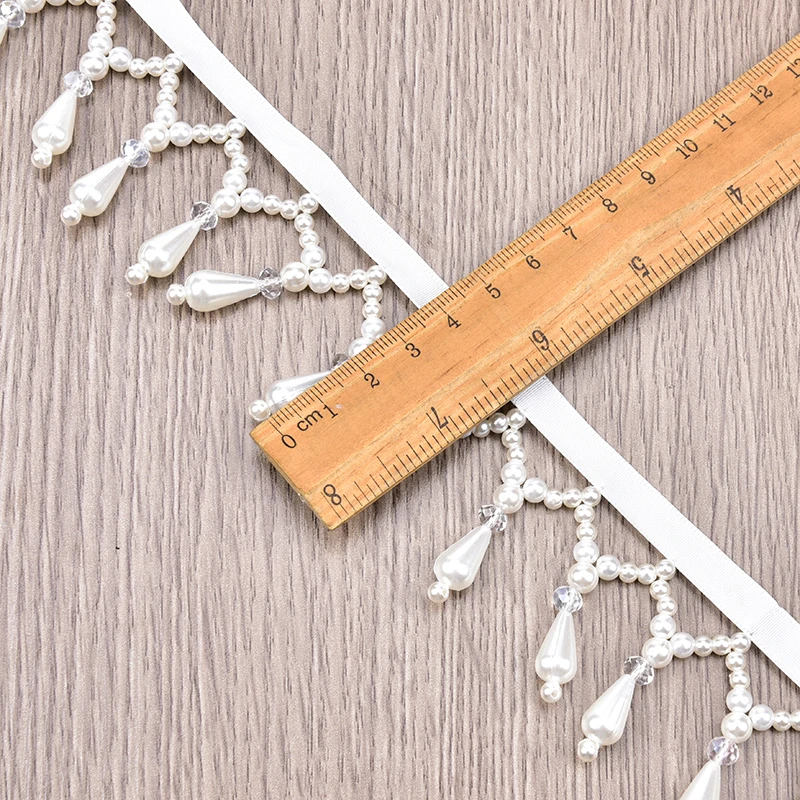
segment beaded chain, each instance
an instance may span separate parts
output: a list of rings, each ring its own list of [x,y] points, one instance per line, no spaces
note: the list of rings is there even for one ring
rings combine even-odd
[[[584,736],[577,748],[578,757],[585,762],[595,761],[601,748],[616,743],[623,735],[636,687],[650,685],[657,671],[666,667],[676,658],[724,656],[731,688],[726,698],[728,712],[721,722],[721,734],[708,745],[708,761],[681,799],[698,800],[719,796],[720,767],[733,765],[740,757],[739,745],[748,740],[755,731],[800,731],[800,712],[774,711],[766,704],[754,704],[746,656],[751,646],[750,638],[742,632],[712,636],[680,632],[676,620],[678,605],[670,588],[677,569],[669,560],[639,565],[610,554],[601,555],[597,540],[596,516],[602,497],[599,487],[552,489],[539,477],[528,476],[522,431],[528,419],[516,408],[506,414],[496,413],[469,432],[479,440],[493,434],[500,435],[507,457],[500,471],[501,482],[492,495],[492,503],[480,508],[479,525],[442,553],[433,564],[437,580],[426,591],[431,602],[442,605],[452,592],[467,589],[475,580],[493,534],[506,530],[509,515],[518,512],[526,503],[554,510],[566,508],[573,512],[577,541],[572,550],[574,562],[567,572],[566,584],[555,589],[552,601],[557,615],[537,654],[534,670],[543,682],[540,694],[545,703],[557,703],[563,696],[563,687],[575,677],[578,667],[573,615],[583,609],[584,597],[596,589],[601,581],[645,585],[657,607],[640,654],[626,658],[623,664],[623,675],[583,714],[581,725]]]
[[[64,76],[65,89],[34,125],[32,163],[41,171],[51,166],[54,157],[65,153],[72,143],[79,99],[87,98],[111,70],[139,79],[158,78],[155,110],[137,137],[124,140],[119,157],[74,181],[60,219],[70,228],[86,217],[97,217],[108,208],[129,168],[146,168],[155,152],[209,142],[221,146],[230,164],[211,200],[194,202],[188,219],[142,243],[135,263],[124,272],[131,287],[172,275],[199,234],[240,213],[265,214],[292,222],[301,250],[299,259],[278,269],[265,267],[256,278],[203,269],[168,287],[167,300],[176,307],[185,303],[194,311],[209,312],[258,295],[276,301],[284,291],[343,294],[351,290],[362,292],[364,318],[359,334],[331,368],[364,349],[385,331],[381,302],[387,274],[380,266],[333,274],[326,266],[327,256],[313,227],[318,201],[307,192],[294,201],[248,185],[252,159],[244,152],[245,125],[237,119],[211,124],[191,124],[178,118],[177,104],[183,63],[175,53],[138,59],[124,46],[115,45],[117,0],[1,0],[0,5],[0,44],[9,30],[23,28],[28,14],[38,13],[48,5],[96,6],[97,22],[77,69]],[[553,510],[572,509],[578,538],[565,582],[552,595],[557,615],[536,656],[535,671],[543,683],[540,696],[546,703],[557,703],[578,669],[573,616],[601,581],[646,585],[657,607],[640,654],[624,659],[623,674],[583,715],[578,757],[587,762],[595,760],[601,748],[619,741],[624,731],[636,686],[645,686],[675,658],[724,656],[731,686],[726,698],[728,713],[721,722],[721,734],[708,745],[708,761],[683,795],[681,800],[715,800],[719,798],[721,767],[736,763],[740,747],[755,731],[800,729],[800,712],[774,711],[766,704],[754,704],[746,658],[752,642],[743,632],[712,637],[679,632],[675,617],[678,609],[669,584],[677,572],[670,561],[639,565],[600,553],[595,522],[602,495],[597,487],[550,489],[542,479],[528,476],[521,432],[527,419],[517,410],[493,415],[469,432],[477,439],[499,434],[508,453],[491,503],[480,508],[480,524],[439,556],[433,565],[437,580],[427,589],[431,602],[443,604],[452,593],[472,586],[493,534],[505,531],[509,515],[518,512],[526,502]],[[252,418],[261,422],[331,372],[327,370],[274,383],[264,399],[250,404]]]

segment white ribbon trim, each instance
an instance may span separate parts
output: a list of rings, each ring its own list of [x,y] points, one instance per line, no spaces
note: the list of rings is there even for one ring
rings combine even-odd
[[[601,487],[607,500],[691,582],[739,628],[748,633],[759,648],[800,687],[800,624],[665,498],[588,424],[546,377],[516,396],[514,401],[540,432],[591,482]],[[334,220],[376,263],[382,264],[393,281],[417,307],[425,305],[448,286],[407,242],[375,211],[325,153],[283,117],[227,59],[206,36],[178,0],[128,0],[133,8],[168,46],[182,58],[188,68],[227,109],[245,123],[248,130],[307,191],[311,192]]]

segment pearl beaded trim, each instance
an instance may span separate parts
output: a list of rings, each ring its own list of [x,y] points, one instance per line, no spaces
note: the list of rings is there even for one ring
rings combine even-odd
[[[468,435],[483,439],[493,433],[500,436],[507,453],[500,471],[501,483],[493,493],[492,504],[480,508],[480,524],[442,553],[435,561],[434,570],[437,580],[427,588],[428,599],[437,604],[445,603],[452,591],[461,591],[473,585],[493,534],[506,530],[509,515],[516,513],[527,503],[553,510],[571,509],[576,526],[577,543],[571,548],[574,562],[567,572],[565,585],[556,588],[552,599],[557,615],[536,656],[535,671],[543,683],[540,694],[545,703],[556,703],[563,697],[563,687],[574,679],[578,666],[574,615],[582,609],[585,599],[603,580],[646,586],[657,607],[640,653],[624,660],[622,676],[610,686],[584,714],[580,723],[584,737],[577,746],[578,759],[589,763],[597,758],[601,748],[616,743],[624,732],[636,687],[651,684],[657,671],[666,668],[676,658],[724,656],[731,686],[726,699],[728,711],[720,726],[721,735],[709,742],[707,763],[683,795],[681,800],[706,800],[720,797],[720,767],[733,765],[739,758],[739,746],[756,731],[800,729],[800,712],[774,711],[765,704],[754,705],[746,659],[751,643],[744,633],[696,636],[679,631],[676,619],[678,605],[672,594],[671,582],[676,575],[675,565],[665,559],[655,564],[635,564],[610,554],[601,554],[597,541],[596,515],[603,496],[597,487],[551,489],[541,478],[530,476],[521,434],[527,419],[517,408],[507,414],[497,413],[474,428]]]

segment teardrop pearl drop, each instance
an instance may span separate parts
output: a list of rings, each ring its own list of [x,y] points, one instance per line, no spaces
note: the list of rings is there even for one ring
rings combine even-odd
[[[593,705],[584,713],[581,724],[584,735],[604,746],[609,746],[617,742],[623,734],[629,713],[635,688],[635,679],[630,675],[623,675],[597,699]]]
[[[208,270],[201,270],[191,274],[184,283],[186,303],[194,310],[204,312],[214,311],[257,295],[263,286],[263,281],[257,277],[244,276]]]
[[[32,140],[37,147],[47,146],[55,156],[65,153],[71,145],[73,139],[78,97],[72,90],[68,89],[55,100],[34,125],[32,132]]]
[[[708,761],[700,771],[679,800],[719,800],[721,793],[721,765],[713,761]]]
[[[330,374],[329,370],[323,372],[283,379],[276,382],[270,387],[266,399],[269,409],[269,414],[274,413]]]
[[[474,582],[492,536],[492,531],[488,525],[480,525],[472,530],[462,538],[447,549],[435,560],[434,571],[439,580],[453,590],[462,590],[467,588]]]
[[[71,201],[79,207],[83,215],[92,217],[100,215],[107,209],[128,169],[128,165],[124,158],[120,157],[105,164],[80,178],[71,186],[69,194]]]
[[[536,674],[544,681],[554,681],[560,684],[565,684],[569,682],[575,677],[577,670],[577,654],[573,616],[568,610],[562,609],[557,614],[537,654],[535,664]]]
[[[165,277],[173,273],[195,240],[201,228],[201,222],[197,220],[189,220],[162,233],[150,239],[142,244],[138,253],[138,262],[143,265],[150,276],[157,278]]]

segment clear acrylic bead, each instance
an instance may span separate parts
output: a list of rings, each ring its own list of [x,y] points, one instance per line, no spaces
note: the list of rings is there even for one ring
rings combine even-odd
[[[207,231],[213,230],[218,225],[218,216],[214,209],[209,203],[200,201],[193,204],[190,211],[190,219],[200,221],[200,226],[202,230]]]
[[[724,737],[717,737],[711,741],[708,747],[708,755],[709,759],[723,766],[731,766],[737,762],[739,758],[740,752],[738,745],[731,740]]]
[[[79,71],[70,71],[64,78],[64,83],[78,98],[84,98],[90,95],[93,90],[93,83],[90,78]]]
[[[276,300],[280,297],[284,290],[283,283],[278,272],[272,268],[266,267],[259,275],[260,279],[264,282],[260,292],[267,300]]]
[[[123,143],[121,150],[121,154],[129,166],[135,168],[141,168],[146,167],[150,160],[150,152],[142,141],[135,139],[130,139]]]
[[[561,586],[556,589],[553,595],[553,604],[557,611],[565,610],[570,613],[574,613],[580,610],[583,606],[583,597],[577,589],[567,586]]]
[[[15,29],[20,28],[25,24],[26,14],[21,5],[15,0],[5,0],[0,3],[0,15],[5,21],[8,28]]]
[[[506,530],[508,523],[508,518],[499,507],[489,504],[481,507],[479,511],[479,519],[481,523],[489,526],[493,533],[501,533]]]
[[[654,669],[652,665],[641,656],[633,656],[626,659],[623,666],[624,673],[633,677],[637,685],[642,686],[649,685],[654,679]]]

